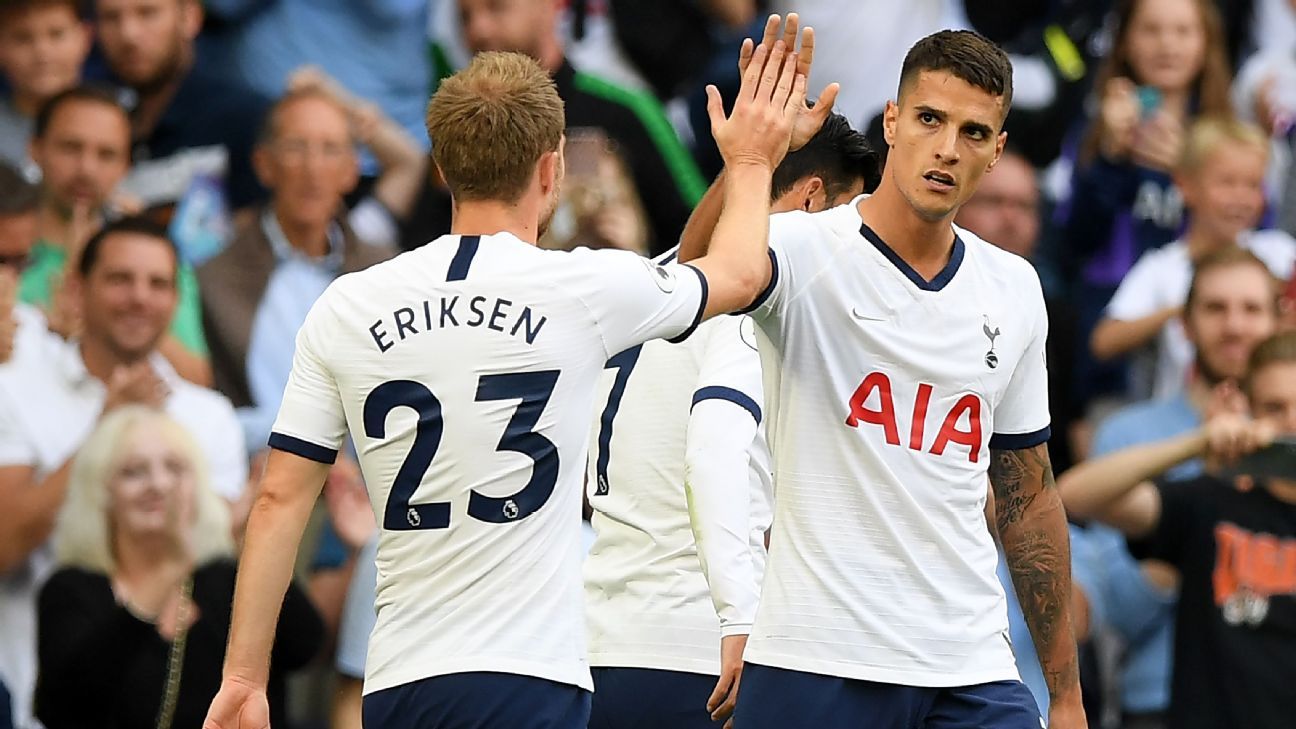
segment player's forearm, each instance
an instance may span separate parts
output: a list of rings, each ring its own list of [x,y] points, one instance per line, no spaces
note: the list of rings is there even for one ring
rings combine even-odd
[[[1069,537],[1064,509],[1055,486],[1045,444],[1034,448],[992,452],[990,475],[996,498],[996,521],[1015,590],[1034,641],[1052,701],[1078,701],[1079,691],[1078,665],[1071,611],[1072,594]]]
[[[223,675],[257,687],[265,687],[268,680],[269,659],[279,614],[290,581],[299,543],[319,490],[284,485],[287,475],[272,473],[274,457],[279,453],[272,452],[262,490],[251,510],[237,577],[229,642]]]
[[[691,261],[706,255],[712,237],[715,231],[723,209],[725,176],[723,169],[710,186],[691,214],[681,235],[677,258],[680,263]]]
[[[749,305],[768,282],[770,274],[768,254],[769,220],[769,200],[772,172],[768,164],[746,163],[729,169],[725,176],[723,210],[713,235],[707,255],[694,261],[707,277],[710,287],[706,317],[737,311]]]
[[[1176,315],[1177,310],[1172,308],[1133,320],[1124,320],[1105,318],[1096,326],[1090,342],[1090,348],[1094,356],[1101,361],[1111,359],[1131,351],[1153,340],[1168,321]]]
[[[733,404],[720,400],[707,400],[696,404],[689,419],[685,466],[685,484],[691,527],[696,541],[699,558],[724,635],[747,634],[754,620],[759,596],[759,576],[751,550],[751,516],[750,449],[756,434],[755,420]]]
[[[1105,456],[1081,462],[1062,474],[1058,481],[1058,490],[1068,512],[1079,519],[1101,518],[1117,503],[1140,484],[1155,478],[1177,464],[1201,454],[1205,448],[1206,438],[1203,432],[1195,432],[1153,443],[1124,449]]]

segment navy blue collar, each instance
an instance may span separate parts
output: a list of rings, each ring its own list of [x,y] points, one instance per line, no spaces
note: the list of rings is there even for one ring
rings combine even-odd
[[[860,234],[871,243],[901,272],[919,288],[926,291],[940,291],[951,281],[963,262],[965,251],[965,244],[956,233],[950,259],[941,271],[930,281],[925,279],[888,245],[866,224],[861,223]]]

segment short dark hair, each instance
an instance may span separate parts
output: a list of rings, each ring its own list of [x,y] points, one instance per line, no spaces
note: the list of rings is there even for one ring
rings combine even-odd
[[[108,223],[92,236],[83,247],[80,258],[77,263],[77,270],[84,279],[93,271],[107,239],[117,234],[130,234],[156,239],[171,251],[178,267],[179,261],[179,250],[165,228],[147,217],[139,216],[132,216]]]
[[[856,181],[863,179],[865,192],[871,192],[880,183],[879,156],[862,133],[853,129],[846,117],[836,113],[831,113],[817,134],[800,149],[790,152],[773,173],[771,199],[776,199],[787,192],[800,180],[811,175],[820,177],[830,198],[840,195]]]
[[[116,93],[101,86],[83,84],[65,90],[52,97],[41,106],[35,118],[33,132],[33,138],[40,139],[46,134],[54,116],[61,107],[68,103],[79,102],[97,103],[117,109],[124,117],[129,118],[129,113]]]
[[[38,187],[25,178],[19,170],[7,163],[0,162],[0,217],[16,216],[35,212],[38,208],[40,196]]]
[[[1013,94],[1012,65],[1005,52],[998,45],[972,30],[943,30],[919,40],[908,52],[902,66],[898,94],[903,95],[904,88],[922,71],[946,71],[966,82],[995,96],[1002,97],[1004,113],[1010,108]]]

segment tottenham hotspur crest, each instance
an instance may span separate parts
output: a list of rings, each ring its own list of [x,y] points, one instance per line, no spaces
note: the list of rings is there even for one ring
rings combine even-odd
[[[990,341],[990,348],[985,357],[985,362],[988,367],[992,369],[996,368],[998,364],[998,358],[994,350],[994,344],[996,339],[1000,334],[1000,329],[996,327],[992,329],[988,319],[988,315],[983,315],[984,320],[983,329],[984,333]]]

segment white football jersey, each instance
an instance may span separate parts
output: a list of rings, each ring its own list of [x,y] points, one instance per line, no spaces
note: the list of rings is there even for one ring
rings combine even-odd
[[[855,203],[814,215],[796,212],[773,216],[770,233],[776,275],[754,310],[766,383],[766,418],[775,471],[775,518],[758,617],[745,655],[748,661],[796,670],[894,684],[947,687],[1018,678],[1008,634],[1005,599],[996,575],[996,548],[983,517],[990,448],[1023,448],[1046,442],[1049,432],[1044,348],[1047,324],[1041,287],[1030,263],[959,229],[948,266],[927,282],[861,222]]]
[[[764,532],[769,526],[769,456],[759,426],[762,415],[761,375],[753,325],[748,317],[719,317],[704,324],[683,344],[651,341],[609,359],[595,402],[587,485],[596,537],[584,567],[591,666],[643,668],[718,674],[720,635],[747,634],[754,619],[764,563]],[[698,536],[690,529],[690,508]]]
[[[366,694],[435,675],[479,671],[529,675],[590,689],[581,578],[581,494],[593,397],[606,360],[653,337],[686,337],[702,318],[707,286],[699,271],[676,264],[661,266],[627,251],[543,251],[506,233],[485,236],[444,236],[423,247],[334,282],[317,301],[298,335],[294,364],[270,446],[329,463],[350,432],[381,531],[377,553],[376,622],[366,659]]]

